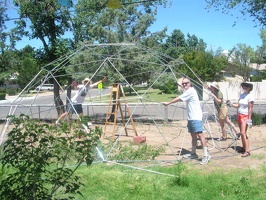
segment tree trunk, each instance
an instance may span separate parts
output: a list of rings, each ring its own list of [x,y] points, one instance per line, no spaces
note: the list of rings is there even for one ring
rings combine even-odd
[[[54,81],[54,100],[58,116],[59,117],[63,112],[64,114],[65,110],[63,102],[61,99],[59,90],[60,90],[57,80],[56,82],[54,79],[53,83]]]

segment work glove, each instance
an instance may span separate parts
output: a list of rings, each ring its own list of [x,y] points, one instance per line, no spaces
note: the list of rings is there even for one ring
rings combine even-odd
[[[252,120],[251,119],[247,119],[247,123],[248,127],[252,128],[250,127],[252,127]]]
[[[229,100],[227,100],[226,103],[227,106],[231,107],[232,105],[231,101]]]

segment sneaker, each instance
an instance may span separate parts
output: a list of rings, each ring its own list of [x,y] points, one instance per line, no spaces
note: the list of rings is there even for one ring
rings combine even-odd
[[[242,133],[237,133],[236,135],[236,139],[239,140],[240,140],[241,134]]]
[[[211,157],[212,156],[208,155],[203,157],[201,162],[199,163],[202,165],[207,164],[209,161]]]
[[[187,158],[191,159],[195,159],[198,158],[198,155],[195,153],[191,154],[187,154],[183,155],[183,158],[189,159]]]

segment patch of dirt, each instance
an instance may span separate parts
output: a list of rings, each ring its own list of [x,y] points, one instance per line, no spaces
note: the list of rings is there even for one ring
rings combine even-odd
[[[160,156],[155,159],[163,165],[171,165],[180,161],[200,167],[208,171],[220,169],[224,171],[228,170],[241,168],[244,169],[253,169],[260,168],[261,166],[266,164],[266,124],[258,126],[253,126],[252,128],[248,128],[248,135],[250,142],[250,151],[251,155],[248,157],[242,158],[240,153],[235,150],[239,149],[242,145],[241,140],[233,140],[229,131],[227,135],[228,139],[225,141],[216,141],[220,136],[220,126],[214,122],[209,122],[204,125],[205,129],[204,133],[207,140],[208,149],[211,156],[211,160],[208,164],[203,166],[199,164],[203,154],[203,153],[200,143],[197,149],[197,154],[199,155],[199,159],[183,159],[184,154],[190,153],[191,147],[191,135],[187,132],[186,121],[176,121],[171,123],[134,123],[138,136],[142,136],[146,138],[146,144],[156,146],[165,150]],[[115,137],[120,134],[119,140],[126,142],[134,142],[135,133],[132,125],[127,125],[127,131],[128,135],[126,136],[123,126],[118,123]],[[113,134],[108,133],[103,141],[104,142],[110,142]],[[114,126],[109,124],[106,128],[106,132],[112,132]],[[104,129],[104,125],[94,124],[91,127],[98,126]]]
[[[179,121],[169,124],[157,124],[156,126],[153,124],[135,124],[138,135],[146,137],[146,143],[149,145],[157,146],[165,149],[165,152],[155,159],[166,165],[170,165],[180,160],[185,163],[189,163],[202,168],[206,168],[208,171],[220,169],[223,170],[239,169],[238,168],[246,169],[250,168],[254,169],[260,167],[266,163],[266,125],[254,126],[248,129],[247,135],[248,135],[250,143],[250,151],[251,155],[248,157],[241,157],[241,153],[237,153],[237,151],[242,145],[241,140],[236,140],[231,137],[232,135],[229,129],[226,141],[216,141],[220,136],[220,127],[218,123],[212,122],[204,124],[205,129],[204,133],[207,140],[207,143],[211,159],[208,165],[200,165],[199,163],[202,157],[203,153],[200,143],[197,149],[197,154],[199,155],[199,159],[183,159],[183,154],[190,153],[191,147],[191,139],[190,135],[187,131],[186,125],[187,121]],[[134,141],[135,135],[133,131],[128,131],[128,136],[121,136],[120,139]],[[124,129],[120,126],[117,131],[118,133]]]

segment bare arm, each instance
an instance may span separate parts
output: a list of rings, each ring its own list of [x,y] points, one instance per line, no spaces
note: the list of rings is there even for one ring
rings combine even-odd
[[[169,102],[162,103],[166,106],[169,105],[173,103],[177,102],[181,100],[180,97],[177,97],[175,98]]]
[[[221,104],[223,101],[223,99],[216,97],[216,94],[215,96],[212,92],[211,94],[216,101],[217,103]]]
[[[106,81],[107,79],[107,77],[104,77],[103,79],[99,81],[92,84],[91,87],[97,86],[98,84]]]
[[[239,107],[239,103],[234,103],[233,102],[232,107],[237,108]]]
[[[252,115],[254,102],[252,101],[248,103],[248,119],[252,119]]]

